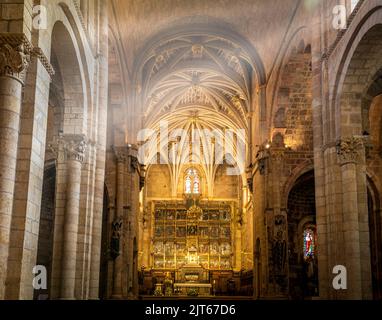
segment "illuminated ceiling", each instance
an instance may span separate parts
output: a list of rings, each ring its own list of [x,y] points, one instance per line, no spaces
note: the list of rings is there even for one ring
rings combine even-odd
[[[248,151],[238,157],[238,140],[247,147],[250,143],[250,133],[249,115],[256,105],[256,87],[264,85],[267,80],[266,68],[271,69],[290,22],[293,18],[298,0],[264,0],[214,1],[176,1],[168,0],[148,1],[112,0],[112,7],[114,18],[112,25],[114,36],[120,46],[119,51],[125,59],[123,68],[135,90],[130,103],[140,115],[133,125],[139,122],[141,127],[158,130],[161,121],[167,121],[170,129],[183,129],[191,139],[195,130],[201,138],[202,146],[202,169],[208,183],[209,192],[212,192],[214,179],[218,166],[209,162],[214,156],[214,149],[220,140],[212,144],[205,134],[205,129],[225,131],[227,129],[243,132],[223,143],[228,144],[245,183],[245,170]],[[174,191],[183,169],[184,159],[190,154],[190,148],[185,138],[179,138],[176,147],[176,160],[169,167]],[[152,141],[150,150],[146,154],[146,161],[150,162],[159,153],[168,156],[168,147],[157,146],[160,144]],[[280,27],[270,29],[267,24],[275,19],[280,22]],[[273,10],[276,6],[284,10]]]

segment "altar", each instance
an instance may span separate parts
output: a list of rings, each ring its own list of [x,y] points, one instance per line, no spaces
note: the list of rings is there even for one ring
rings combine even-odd
[[[213,288],[210,282],[209,275],[209,271],[204,268],[199,264],[193,261],[179,269],[176,273],[176,277],[174,285],[174,294],[182,296],[210,296]]]
[[[211,296],[212,286],[211,284],[195,283],[175,283],[174,286],[174,291],[175,295],[182,296],[202,296],[200,297],[207,296]]]

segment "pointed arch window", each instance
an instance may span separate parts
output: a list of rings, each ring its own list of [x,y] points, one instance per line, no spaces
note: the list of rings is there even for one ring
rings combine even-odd
[[[185,193],[188,194],[200,194],[200,178],[197,170],[193,168],[187,170],[185,178]]]

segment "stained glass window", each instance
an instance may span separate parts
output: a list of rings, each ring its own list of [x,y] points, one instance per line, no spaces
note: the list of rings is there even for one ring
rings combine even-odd
[[[308,228],[304,230],[304,259],[306,260],[314,257],[315,256],[316,238],[314,229],[310,228]]]
[[[185,179],[185,193],[188,194],[199,194],[200,192],[200,179],[198,173],[196,169],[189,169],[187,172]]]
[[[191,192],[191,184],[192,184],[191,180],[191,176],[189,175],[187,175],[185,182],[185,190],[186,194],[190,194]]]
[[[193,189],[193,193],[195,194],[199,194],[200,192],[200,184],[198,175],[196,174],[194,177]]]

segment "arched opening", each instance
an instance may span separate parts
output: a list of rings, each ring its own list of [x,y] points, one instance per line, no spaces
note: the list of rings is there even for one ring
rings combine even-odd
[[[48,287],[46,290],[35,290],[34,295],[34,299],[51,299],[52,270],[55,223],[56,212],[57,174],[57,165],[56,161],[57,153],[57,149],[54,144],[63,132],[65,102],[63,80],[61,70],[58,62],[58,58],[56,54],[57,49],[52,43],[51,59],[51,63],[55,71],[50,87],[48,109],[48,113],[46,137],[45,161],[46,165],[43,178],[43,185],[40,216],[40,224],[38,244],[37,265],[45,266],[47,271]]]
[[[358,212],[350,212],[353,208],[347,208],[347,214],[358,214],[358,220],[351,230],[346,230],[347,234],[363,235],[359,230],[368,235],[359,245],[361,264],[361,271],[356,271],[363,274],[362,280],[367,286],[363,294],[368,298],[381,299],[381,259],[380,255],[381,245],[381,221],[379,203],[381,187],[380,183],[382,176],[381,142],[382,106],[382,58],[379,49],[382,45],[382,25],[378,24],[370,28],[356,45],[343,79],[342,89],[338,106],[340,112],[335,115],[337,122],[337,136],[352,142],[358,153],[354,163],[361,165],[366,165],[367,171],[373,178],[373,182],[365,176],[364,172],[355,167],[356,173],[363,178],[354,182],[357,189],[358,199],[367,198],[367,201],[358,202]],[[347,198],[353,201],[350,193]],[[370,277],[370,268],[372,272]],[[372,290],[369,290],[371,284]]]
[[[76,45],[70,33],[62,22],[56,22],[52,34],[51,60],[61,79],[58,83],[53,78],[53,83],[62,94],[63,102],[63,116],[60,131],[65,135],[82,135],[86,134],[87,118],[87,113],[86,100],[87,98],[85,82],[84,70],[80,62],[79,50]]]
[[[60,297],[61,279],[61,270],[62,250],[61,245],[64,241],[64,229],[66,206],[65,199],[67,199],[66,179],[67,169],[65,163],[67,156],[66,151],[65,140],[68,136],[72,141],[76,135],[83,137],[86,131],[86,112],[84,106],[85,96],[83,88],[83,78],[79,64],[76,49],[69,32],[62,22],[57,22],[53,28],[50,61],[55,71],[50,87],[47,126],[45,141],[45,159],[46,167],[43,179],[43,187],[41,209],[37,264],[45,266],[48,273],[48,289],[43,291],[35,291],[35,299],[54,299]],[[78,242],[72,237],[73,242]],[[76,238],[78,233],[74,233]]]
[[[289,238],[288,242],[289,254],[289,292],[292,299],[307,299],[318,296],[318,288],[317,245],[316,215],[315,186],[314,172],[311,171],[300,176],[293,186],[289,194],[287,210],[288,214],[288,234]]]

